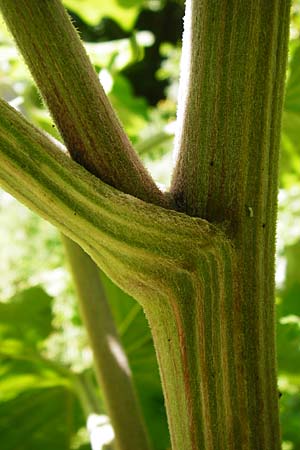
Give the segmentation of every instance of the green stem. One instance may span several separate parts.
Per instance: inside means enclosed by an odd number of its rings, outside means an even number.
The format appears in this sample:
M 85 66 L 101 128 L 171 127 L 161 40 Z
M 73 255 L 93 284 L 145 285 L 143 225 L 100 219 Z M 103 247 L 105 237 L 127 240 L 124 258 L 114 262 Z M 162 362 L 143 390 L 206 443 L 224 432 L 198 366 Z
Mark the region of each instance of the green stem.
M 202 0 L 187 0 L 179 106 L 179 124 L 176 139 L 179 156 L 172 183 L 172 191 L 180 209 L 191 215 L 203 217 L 213 223 L 222 223 L 236 250 L 236 291 L 232 305 L 232 313 L 227 316 L 227 330 L 231 330 L 231 342 L 223 349 L 217 343 L 209 350 L 215 359 L 223 355 L 211 375 L 217 377 L 221 369 L 224 379 L 224 392 L 231 394 L 219 400 L 227 414 L 223 428 L 218 426 L 218 416 L 214 408 L 218 398 L 207 398 L 211 411 L 211 433 L 202 449 L 279 449 L 281 444 L 278 420 L 278 404 L 276 384 L 276 363 L 274 313 L 274 261 L 277 197 L 279 141 L 288 43 L 290 0 L 253 0 L 246 8 L 244 0 Z M 221 320 L 211 302 L 211 317 L 205 324 L 213 339 L 222 339 L 214 329 Z M 211 382 L 210 392 L 217 391 L 217 382 Z M 216 289 L 216 282 L 212 281 L 212 289 Z M 226 378 L 230 380 L 226 389 Z M 203 369 L 200 374 L 203 380 Z
M 143 167 L 133 150 L 117 119 L 93 69 L 77 34 L 60 1 L 42 2 L 35 0 L 17 2 L 10 1 L 0 2 L 0 7 L 7 22 L 62 135 L 72 157 L 92 173 L 124 191 L 141 198 L 159 204 L 164 204 L 163 196 Z M 76 245 L 67 240 L 66 249 L 71 263 L 74 281 L 77 288 L 85 322 L 94 354 L 96 370 L 115 431 L 119 448 L 148 448 L 144 427 L 139 413 L 131 380 L 113 358 L 107 342 L 107 333 L 111 335 L 126 359 L 112 322 L 110 315 L 98 277 L 96 264 Z M 97 300 L 102 311 L 95 313 Z M 76 261 L 80 261 L 82 265 L 79 271 Z M 82 289 L 83 285 L 87 288 L 87 293 Z M 95 289 L 93 295 L 90 286 Z M 91 305 L 90 297 L 95 301 Z
M 102 390 L 108 413 L 116 434 L 116 447 L 121 450 L 135 450 L 149 449 L 149 445 L 143 425 L 134 390 L 131 373 L 127 357 L 123 349 L 113 321 L 104 290 L 101 283 L 97 267 L 88 255 L 76 244 L 68 238 L 63 237 L 76 289 L 83 321 L 88 333 L 90 344 L 93 351 L 95 368 L 98 381 Z
M 234 378 L 224 377 L 226 398 L 231 398 L 239 404 L 239 379 L 234 370 L 240 360 L 232 360 L 234 354 L 231 339 L 239 343 L 240 329 L 233 320 L 231 311 L 232 305 L 238 305 L 238 297 L 232 300 L 231 295 L 236 292 L 234 267 L 235 253 L 230 242 L 221 231 L 204 220 L 191 217 L 144 202 L 109 187 L 86 171 L 59 151 L 56 146 L 4 102 L 0 102 L 0 182 L 4 188 L 52 223 L 86 250 L 103 270 L 122 288 L 137 299 L 144 307 L 152 329 L 160 366 L 171 435 L 174 450 L 190 450 L 203 447 L 203 430 L 207 426 L 205 438 L 211 444 L 210 438 L 217 426 L 223 429 L 225 412 L 216 400 L 223 387 L 221 380 L 217 390 L 211 390 L 211 375 L 216 369 L 221 373 L 220 360 L 211 356 L 221 340 L 227 357 L 222 357 L 225 374 L 233 367 Z M 211 411 L 212 405 L 218 409 L 219 422 L 215 422 Z M 219 325 L 213 333 L 211 327 L 214 318 L 210 316 L 216 308 L 215 320 Z M 233 430 L 230 413 L 226 430 Z M 200 372 L 204 378 L 199 385 Z M 199 402 L 199 388 L 203 404 Z M 210 287 L 215 282 L 215 293 Z M 210 417 L 209 423 L 200 423 Z M 240 402 L 244 406 L 245 400 L 243 396 Z M 235 315 L 239 316 L 238 307 Z
M 205 248 L 218 232 L 204 220 L 197 219 L 144 202 L 114 189 L 92 175 L 60 151 L 53 142 L 37 129 L 26 121 L 20 114 L 0 99 L 0 183 L 9 192 L 58 228 L 87 251 L 104 271 L 128 292 L 133 293 L 136 289 L 142 293 L 150 271 L 160 280 L 159 267 L 165 263 L 172 267 L 182 263 L 186 255 L 179 249 L 174 248 L 174 254 L 169 254 L 170 246 L 174 239 L 183 246 L 186 240 L 194 239 Z M 144 271 L 139 269 L 139 259 L 144 258 L 147 267 Z M 161 262 L 153 267 L 152 251 Z M 158 247 L 156 240 L 162 241 Z M 133 277 L 127 275 L 132 270 Z
M 193 89 L 188 94 L 189 102 L 183 112 L 182 149 L 173 187 L 179 205 L 191 215 L 198 214 L 220 225 L 214 226 L 206 221 L 144 203 L 105 185 L 59 153 L 53 145 L 4 104 L 0 103 L 0 182 L 11 192 L 60 228 L 86 250 L 111 278 L 143 305 L 152 330 L 161 372 L 173 450 L 278 450 L 280 445 L 274 340 L 274 245 L 276 200 L 278 140 L 287 44 L 289 1 L 272 0 L 271 6 L 262 0 L 254 0 L 247 9 L 242 0 L 222 1 L 195 1 L 187 3 L 186 31 L 190 20 L 195 51 L 191 52 L 193 64 L 190 71 Z M 204 58 L 199 71 L 199 54 Z
M 109 184 L 144 200 L 159 204 L 164 204 L 164 198 L 134 151 L 115 114 L 103 90 L 76 31 L 71 22 L 60 0 L 43 1 L 37 0 L 0 0 L 0 9 L 32 74 L 72 157 L 91 172 Z
M 269 215 L 268 204 L 262 204 L 262 197 L 271 190 L 272 202 L 276 204 L 278 152 L 288 44 L 290 0 L 253 0 L 247 9 L 243 0 L 188 0 L 186 6 L 185 29 L 183 43 L 182 64 L 178 111 L 178 124 L 176 136 L 176 145 L 179 156 L 173 177 L 172 190 L 181 209 L 192 215 L 216 222 L 228 221 L 235 233 L 244 228 L 251 207 L 256 218 Z

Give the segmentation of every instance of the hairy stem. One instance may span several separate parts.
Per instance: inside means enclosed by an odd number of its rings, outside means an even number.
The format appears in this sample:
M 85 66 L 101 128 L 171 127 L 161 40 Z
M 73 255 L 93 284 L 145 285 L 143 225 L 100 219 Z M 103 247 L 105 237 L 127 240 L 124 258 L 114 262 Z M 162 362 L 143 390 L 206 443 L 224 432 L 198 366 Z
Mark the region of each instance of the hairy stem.
M 144 202 L 109 187 L 59 151 L 56 146 L 4 102 L 0 102 L 0 182 L 4 188 L 52 223 L 86 250 L 103 270 L 122 288 L 137 299 L 144 308 L 152 329 L 159 360 L 173 446 L 174 450 L 189 450 L 201 448 L 217 426 L 213 414 L 209 423 L 198 426 L 207 416 L 211 403 L 203 404 L 199 401 L 199 388 L 202 400 L 212 400 L 221 419 L 217 422 L 219 427 L 223 427 L 224 412 L 218 410 L 217 393 L 211 390 L 210 376 L 218 366 L 210 352 L 217 348 L 220 340 L 228 353 L 233 349 L 227 342 L 231 336 L 239 337 L 239 328 L 232 322 L 230 313 L 235 273 L 227 278 L 228 288 L 224 287 L 226 273 L 234 266 L 235 253 L 230 242 L 221 231 L 204 220 L 191 217 Z M 231 394 L 234 399 L 239 398 L 239 386 L 236 382 L 236 364 L 233 364 L 234 379 L 225 378 L 227 387 L 232 384 Z M 224 325 L 220 325 L 212 335 L 211 325 L 214 319 L 221 320 L 222 310 L 226 312 Z M 214 311 L 213 298 L 225 306 Z M 217 291 L 213 294 L 210 283 L 216 279 Z M 222 389 L 223 378 L 219 377 L 218 394 Z M 206 374 L 199 385 L 200 369 Z M 228 362 L 225 357 L 224 370 L 228 370 Z M 199 352 L 202 359 L 194 358 Z M 228 290 L 226 302 L 222 300 Z M 227 314 L 231 325 L 227 327 Z M 207 430 L 203 436 L 203 430 L 207 424 Z M 230 419 L 228 429 L 233 427 Z
M 4 103 L 0 101 L 0 182 L 10 192 L 55 225 L 85 249 L 105 272 L 122 288 L 137 299 L 143 306 L 152 329 L 159 361 L 171 435 L 173 450 L 218 449 L 251 449 L 244 446 L 244 441 L 249 439 L 249 428 L 248 403 L 254 404 L 255 400 L 245 388 L 244 380 L 240 365 L 240 341 L 243 335 L 241 325 L 240 297 L 235 249 L 221 230 L 198 218 L 194 218 L 147 203 L 115 190 L 94 177 L 59 151 L 52 142 L 24 120 L 17 112 Z
M 182 123 L 178 137 L 180 154 L 172 189 L 180 208 L 192 215 L 198 215 L 217 225 L 143 202 L 111 188 L 59 153 L 49 141 L 4 104 L 0 103 L 0 181 L 7 190 L 53 223 L 83 247 L 109 276 L 143 305 L 152 330 L 159 362 L 171 435 L 173 450 L 280 450 L 274 338 L 274 247 L 277 177 L 278 145 L 287 45 L 289 1 L 272 0 L 271 4 L 260 0 L 254 0 L 246 9 L 243 0 L 188 0 L 184 50 L 190 60 L 185 99 L 180 108 Z
M 272 188 L 272 201 L 276 203 L 278 154 L 282 106 L 286 66 L 289 24 L 290 0 L 273 0 L 267 3 L 263 0 L 253 0 L 247 9 L 243 0 L 188 0 L 186 5 L 178 115 L 178 123 L 176 136 L 177 164 L 173 175 L 172 190 L 181 209 L 189 214 L 205 218 L 214 222 L 229 221 L 234 232 L 243 228 L 249 212 L 248 207 L 252 207 L 255 217 L 263 217 L 269 213 L 266 202 L 262 204 L 262 197 L 268 198 L 268 191 Z
M 76 31 L 73 26 L 60 0 L 43 1 L 37 0 L 0 0 L 0 9 L 32 74 L 72 157 L 87 169 L 107 183 L 144 200 L 159 204 L 164 204 L 164 198 L 134 151 L 116 116 L 103 90 Z
M 160 280 L 160 267 L 165 264 L 171 268 L 185 263 L 186 253 L 175 246 L 172 254 L 172 244 L 174 240 L 183 247 L 193 238 L 204 248 L 220 235 L 216 228 L 208 224 L 205 220 L 197 219 L 144 202 L 114 189 L 92 175 L 65 155 L 42 133 L 28 122 L 17 112 L 0 99 L 0 183 L 7 191 L 48 220 L 85 249 L 105 272 L 129 293 L 138 292 L 142 296 L 150 274 Z M 139 268 L 139 261 L 142 257 L 145 267 Z M 158 259 L 157 264 L 153 264 L 154 254 Z M 149 297 L 145 296 L 146 303 Z M 128 276 L 129 271 L 133 276 Z
M 276 357 L 274 331 L 274 264 L 279 142 L 289 26 L 290 0 L 253 0 L 246 8 L 243 0 L 187 0 L 178 115 L 179 121 L 176 139 L 179 156 L 172 183 L 172 191 L 179 208 L 189 214 L 202 217 L 213 223 L 222 223 L 236 248 L 237 262 L 237 284 L 239 291 L 239 301 L 234 307 L 234 315 L 238 310 L 240 335 L 232 347 L 236 360 L 241 393 L 235 404 L 236 417 L 232 431 L 233 441 L 229 434 L 230 449 L 280 449 L 276 379 Z M 227 448 L 225 442 L 220 444 L 216 442 L 203 448 Z M 229 398 L 224 405 L 229 410 Z M 239 417 L 243 424 L 239 426 Z
M 60 1 L 42 2 L 35 0 L 17 2 L 10 1 L 0 2 L 0 7 L 22 53 L 62 135 L 72 157 L 92 173 L 119 189 L 153 203 L 164 204 L 164 198 L 140 163 L 118 121 L 93 69 L 77 34 Z M 96 369 L 115 431 L 118 448 L 123 449 L 132 448 L 143 449 L 148 447 L 143 424 L 138 410 L 133 386 L 129 377 L 126 382 L 124 373 L 118 364 L 114 364 L 115 373 L 112 377 L 112 354 L 109 350 L 103 324 L 113 328 L 112 320 L 105 322 L 109 314 L 108 305 L 105 309 L 100 280 L 96 281 L 97 266 L 81 248 L 67 240 L 66 251 L 71 262 L 74 281 L 78 288 L 79 297 L 93 352 Z M 107 314 L 94 314 L 96 306 L 101 310 L 101 303 Z M 76 259 L 82 263 L 81 270 L 76 270 Z M 103 336 L 95 336 L 95 330 L 103 330 Z M 115 333 L 111 334 L 123 352 Z M 83 272 L 87 293 L 83 292 Z M 117 381 L 118 391 L 113 384 L 112 380 Z M 93 296 L 89 286 L 95 289 Z M 90 298 L 94 299 L 93 305 Z
M 65 240 L 80 303 L 90 339 L 93 352 L 96 370 L 116 435 L 116 444 L 120 450 L 135 449 L 150 449 L 145 431 L 143 421 L 138 409 L 134 388 L 131 380 L 129 366 L 126 374 L 113 353 L 112 348 L 116 348 L 126 364 L 126 358 L 118 339 L 100 281 L 97 266 L 85 252 L 76 244 L 69 240 Z M 89 174 L 55 147 L 55 145 L 11 108 L 0 100 L 1 129 L 0 134 L 0 151 L 10 155 L 0 168 L 4 178 L 4 185 L 9 189 L 10 180 L 22 178 L 25 183 L 19 188 L 15 185 L 21 196 L 15 194 L 21 201 L 26 197 L 33 200 L 40 214 L 48 219 L 47 209 L 55 220 L 57 226 L 69 235 L 71 227 L 66 219 L 60 214 L 65 210 L 64 201 L 65 195 L 70 187 L 63 173 L 69 173 L 71 180 L 75 176 L 74 167 L 80 168 L 85 174 Z M 69 205 L 73 211 L 69 210 L 70 215 L 77 221 L 77 210 L 82 208 L 73 196 L 70 188 Z M 57 158 L 55 164 L 49 172 L 44 170 L 49 162 L 48 157 L 56 154 Z M 15 171 L 19 164 L 25 171 L 17 176 Z M 78 241 L 80 245 L 86 238 L 87 229 L 81 231 L 83 240 Z M 63 168 L 63 162 L 73 164 L 73 169 Z M 61 198 L 54 200 L 56 194 L 62 187 Z M 28 173 L 33 169 L 31 182 Z M 40 188 L 44 181 L 48 187 Z M 98 265 L 102 256 L 98 255 Z M 54 176 L 54 172 L 59 173 L 58 177 Z M 93 180 L 98 180 L 90 174 Z M 87 193 L 81 195 L 89 197 Z M 58 212 L 57 207 L 62 211 Z

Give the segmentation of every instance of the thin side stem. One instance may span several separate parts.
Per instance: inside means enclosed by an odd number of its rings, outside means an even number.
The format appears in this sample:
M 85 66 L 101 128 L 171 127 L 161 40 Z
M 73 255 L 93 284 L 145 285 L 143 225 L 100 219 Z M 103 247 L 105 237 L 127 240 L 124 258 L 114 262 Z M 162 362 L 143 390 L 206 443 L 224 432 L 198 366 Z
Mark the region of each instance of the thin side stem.
M 110 103 L 105 94 L 76 31 L 71 22 L 60 0 L 43 1 L 37 0 L 0 0 L 0 9 L 31 72 L 73 159 L 107 183 L 125 192 L 147 201 L 163 205 L 164 198 L 134 151 L 115 114 Z
M 87 419 L 90 414 L 96 414 L 100 412 L 100 410 L 96 396 L 91 395 L 90 388 L 87 384 L 84 374 L 72 374 L 72 381 L 74 392 L 77 397 L 79 401 L 86 418 Z
M 98 268 L 88 255 L 77 244 L 63 236 L 63 241 L 66 249 L 71 271 L 73 275 L 83 321 L 87 331 L 94 357 L 94 364 L 98 381 L 102 389 L 105 402 L 109 416 L 115 432 L 116 448 L 122 450 L 145 450 L 150 448 L 145 431 L 141 415 L 139 410 L 132 380 L 131 370 L 116 329 L 99 275 Z

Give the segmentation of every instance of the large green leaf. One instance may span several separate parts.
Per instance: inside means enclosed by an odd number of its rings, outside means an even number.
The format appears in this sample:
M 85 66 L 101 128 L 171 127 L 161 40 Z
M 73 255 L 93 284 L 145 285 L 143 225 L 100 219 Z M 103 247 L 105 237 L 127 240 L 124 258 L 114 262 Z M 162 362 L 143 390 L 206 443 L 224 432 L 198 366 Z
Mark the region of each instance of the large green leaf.
M 283 441 L 291 442 L 294 446 L 288 447 L 292 450 L 300 450 L 300 436 L 299 432 L 300 414 L 300 391 L 295 389 L 291 392 L 285 392 L 280 400 L 281 423 L 282 427 L 282 433 Z
M 284 108 L 286 111 L 295 112 L 300 114 L 300 82 L 299 84 L 300 76 L 300 66 L 299 62 L 300 58 L 300 43 L 298 42 L 295 44 L 293 41 L 291 45 L 292 49 L 292 57 L 290 61 L 289 68 L 289 74 L 286 86 L 286 92 Z
M 41 287 L 35 286 L 20 292 L 8 301 L 0 303 L 0 337 L 1 341 L 0 354 L 0 424 L 1 450 L 31 450 L 46 449 L 69 450 L 74 434 L 80 426 L 84 426 L 84 420 L 77 400 L 73 391 L 73 374 L 58 363 L 47 359 L 43 354 L 43 343 L 53 330 L 52 325 L 52 311 L 51 307 L 52 299 Z
M 67 371 L 51 361 L 44 360 L 38 353 L 23 351 L 18 353 L 16 348 L 10 349 L 5 346 L 1 347 L 0 372 L 0 424 L 1 450 L 31 450 L 48 449 L 69 450 L 78 430 L 86 425 L 74 388 L 72 375 L 68 376 Z
M 80 411 L 75 397 L 71 390 L 63 386 L 56 386 L 45 388 L 32 388 L 26 390 L 15 397 L 0 403 L 0 424 L 1 450 L 69 450 L 73 436 L 82 420 L 80 420 Z
M 0 336 L 2 340 L 7 339 L 18 340 L 30 347 L 35 347 L 51 333 L 52 329 L 52 316 L 51 305 L 52 299 L 41 287 L 37 286 L 25 290 L 17 294 L 8 302 L 0 302 Z
M 295 244 L 285 249 L 285 254 L 287 261 L 286 274 L 284 287 L 279 292 L 280 303 L 277 307 L 277 313 L 279 321 L 277 328 L 277 344 L 278 356 L 279 372 L 294 378 L 298 376 L 298 384 L 300 381 L 300 305 L 299 301 L 300 295 L 300 280 L 299 269 L 300 243 L 296 242 Z
M 300 43 L 295 44 L 294 41 L 291 46 L 292 48 L 292 56 L 289 65 L 289 74 L 286 86 L 286 92 L 284 106 L 282 125 L 282 134 L 281 145 L 282 151 L 280 169 L 281 167 L 281 183 L 283 187 L 288 187 L 294 183 L 299 183 L 300 163 L 300 63 Z
M 65 6 L 76 13 L 85 21 L 92 25 L 96 25 L 104 17 L 109 17 L 121 23 L 124 28 L 131 28 L 142 4 L 144 0 L 109 0 L 111 1 L 103 0 L 64 0 Z
M 146 126 L 148 115 L 148 106 L 146 100 L 141 97 L 135 97 L 131 86 L 127 79 L 121 75 L 115 75 L 112 89 L 109 94 L 109 98 L 129 136 L 133 138 L 137 135 L 142 128 Z

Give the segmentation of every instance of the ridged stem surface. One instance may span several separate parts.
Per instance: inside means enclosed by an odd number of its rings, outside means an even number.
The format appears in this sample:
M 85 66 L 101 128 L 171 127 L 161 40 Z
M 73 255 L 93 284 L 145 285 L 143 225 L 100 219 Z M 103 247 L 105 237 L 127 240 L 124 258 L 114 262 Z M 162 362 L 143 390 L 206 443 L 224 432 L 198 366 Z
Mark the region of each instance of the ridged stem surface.
M 0 102 L 0 183 L 9 192 L 51 222 L 82 247 L 113 280 L 142 304 L 151 326 L 159 362 L 167 410 L 173 450 L 236 450 L 277 449 L 277 393 L 272 389 L 263 390 L 263 399 L 271 408 L 274 394 L 275 412 L 266 411 L 258 401 L 256 385 L 250 385 L 245 374 L 245 365 L 256 357 L 261 358 L 258 347 L 249 347 L 250 354 L 244 353 L 245 331 L 237 253 L 232 242 L 221 230 L 204 220 L 146 203 L 109 187 L 64 155 L 43 135 L 4 102 Z M 252 331 L 247 329 L 248 336 L 256 338 L 256 328 Z M 260 417 L 252 415 L 254 409 Z M 270 443 L 270 430 L 274 431 Z M 261 432 L 268 434 L 262 439 Z M 257 383 L 264 382 L 258 377 Z
M 190 216 L 145 203 L 105 185 L 60 153 L 47 139 L 4 104 L 0 103 L 0 183 L 10 192 L 53 223 L 83 247 L 109 276 L 143 305 L 153 333 L 163 385 L 173 450 L 279 450 L 278 398 L 276 386 L 276 360 L 274 342 L 274 245 L 276 210 L 278 147 L 287 47 L 289 2 L 282 0 L 254 0 L 246 7 L 242 0 L 188 0 L 183 51 L 189 66 L 182 66 L 188 77 L 182 76 L 179 113 L 180 120 L 178 137 L 179 161 L 174 175 L 172 191 L 179 207 Z
M 198 216 L 221 226 L 234 245 L 236 253 L 236 283 L 239 301 L 232 304 L 232 314 L 240 317 L 230 322 L 239 328 L 239 337 L 236 341 L 232 330 L 232 352 L 237 361 L 236 366 L 230 365 L 229 376 L 234 384 L 234 373 L 241 392 L 230 409 L 229 398 L 223 406 L 234 415 L 233 427 L 226 440 L 222 441 L 222 429 L 212 429 L 211 440 L 203 448 L 222 449 L 277 450 L 281 446 L 278 419 L 278 398 L 276 386 L 276 364 L 274 310 L 274 264 L 278 177 L 277 173 L 282 106 L 288 42 L 290 0 L 254 0 L 245 5 L 244 0 L 187 0 L 186 11 L 176 141 L 178 157 L 171 188 L 179 209 L 193 216 Z M 211 332 L 215 333 L 214 328 L 219 322 L 212 321 Z M 212 289 L 216 289 L 216 283 L 211 283 Z
M 74 28 L 60 1 L 43 2 L 32 0 L 21 2 L 7 1 L 0 3 L 0 7 L 21 51 L 63 137 L 71 156 L 92 173 L 116 187 L 126 192 L 154 203 L 164 203 L 164 198 L 143 167 L 133 150 L 103 90 Z M 77 289 L 78 297 L 94 356 L 94 363 L 100 384 L 116 435 L 116 444 L 120 450 L 132 449 L 145 450 L 149 447 L 142 418 L 139 412 L 133 384 L 131 379 L 116 362 L 108 344 L 109 335 L 113 334 L 114 343 L 125 361 L 126 357 L 114 328 L 113 322 L 101 288 L 100 279 L 96 274 L 97 267 L 91 258 L 75 243 L 64 238 L 66 252 L 71 262 L 73 279 Z
M 165 382 L 164 376 L 165 370 L 161 369 L 174 444 L 178 441 L 182 448 L 189 449 L 190 434 L 186 434 L 189 429 L 191 421 L 184 420 L 182 426 L 182 415 L 179 408 L 189 407 L 188 417 L 197 417 L 199 402 L 194 402 L 194 393 L 198 397 L 198 387 L 191 388 L 193 396 L 189 397 L 190 388 L 184 389 L 187 376 L 192 378 L 190 364 L 194 364 L 196 343 L 186 354 L 188 342 L 182 334 L 190 324 L 182 326 L 180 316 L 190 312 L 189 303 L 194 304 L 193 297 L 199 298 L 204 290 L 205 279 L 209 272 L 210 261 L 219 260 L 220 249 L 224 247 L 224 254 L 231 253 L 231 246 L 219 231 L 205 221 L 193 218 L 146 203 L 115 190 L 94 177 L 59 151 L 50 141 L 2 101 L 0 107 L 1 122 L 0 127 L 0 175 L 1 185 L 26 204 L 53 223 L 90 253 L 100 267 L 125 290 L 136 297 L 144 306 L 155 336 L 159 337 L 151 311 L 160 311 L 177 313 L 177 305 L 173 312 L 169 305 L 172 300 L 181 302 L 178 306 L 179 315 L 174 317 L 170 316 L 170 325 L 174 332 L 171 356 L 176 357 L 178 368 L 178 378 L 175 385 L 173 383 L 176 379 Z M 176 395 L 181 395 L 182 403 L 174 404 L 174 386 L 178 388 L 177 381 L 181 387 Z M 204 271 L 203 275 L 198 276 L 200 266 Z M 191 360 L 186 367 L 186 355 Z M 168 368 L 170 363 L 167 359 L 165 363 Z M 178 437 L 174 442 L 174 432 Z M 159 359 L 162 365 L 165 360 Z M 178 431 L 185 430 L 184 434 Z

